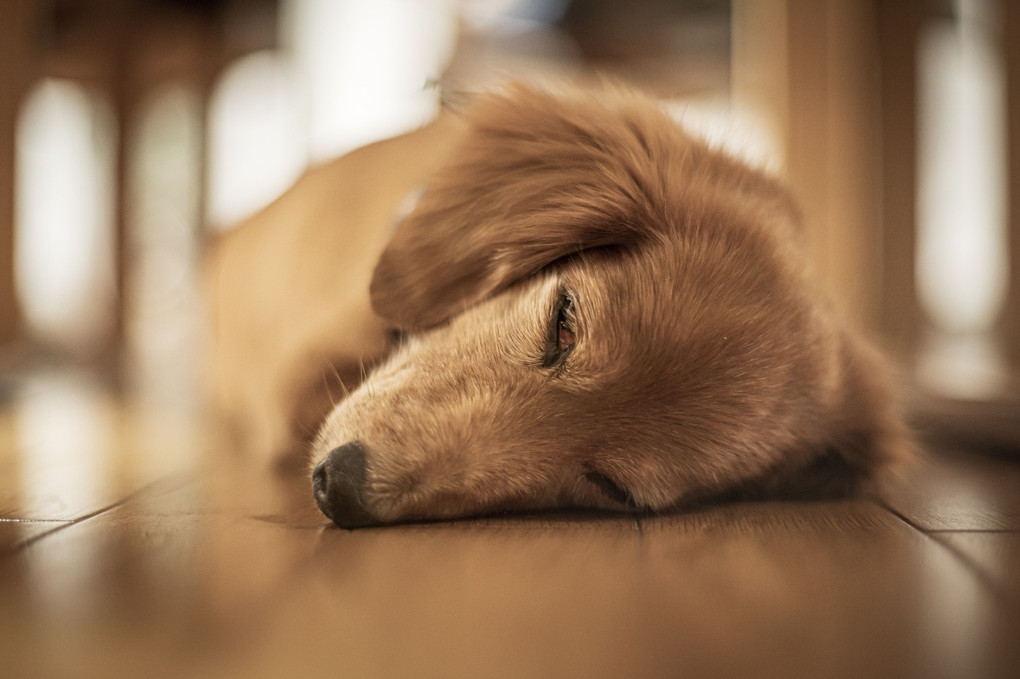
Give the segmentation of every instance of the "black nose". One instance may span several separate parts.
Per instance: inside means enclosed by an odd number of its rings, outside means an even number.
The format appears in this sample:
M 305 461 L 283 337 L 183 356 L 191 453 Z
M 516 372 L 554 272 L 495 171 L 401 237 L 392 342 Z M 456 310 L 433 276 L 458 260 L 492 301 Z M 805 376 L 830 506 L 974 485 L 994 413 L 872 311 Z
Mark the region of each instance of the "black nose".
M 363 491 L 366 475 L 366 449 L 361 443 L 353 442 L 333 449 L 313 470 L 313 489 L 316 502 L 321 511 L 340 527 L 353 528 L 377 523 L 364 506 Z

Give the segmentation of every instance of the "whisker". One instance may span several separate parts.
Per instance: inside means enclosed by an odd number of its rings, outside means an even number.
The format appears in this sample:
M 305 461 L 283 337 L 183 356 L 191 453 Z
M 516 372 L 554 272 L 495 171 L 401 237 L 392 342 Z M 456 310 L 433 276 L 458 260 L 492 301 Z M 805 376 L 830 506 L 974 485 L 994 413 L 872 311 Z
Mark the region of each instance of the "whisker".
M 324 387 L 331 404 L 331 408 L 335 408 L 337 406 L 337 402 L 330 388 L 330 381 L 325 371 L 321 375 Z M 335 367 L 333 367 L 333 372 L 336 373 Z M 329 365 L 332 367 L 332 364 Z
M 349 397 L 352 391 L 351 387 L 349 387 L 343 379 L 338 372 L 337 377 L 338 381 L 343 391 L 343 399 Z
M 342 399 L 346 399 L 350 394 L 350 389 L 344 381 L 336 366 L 333 362 L 329 362 L 329 366 L 337 382 L 342 390 Z M 334 401 L 334 406 L 337 404 Z

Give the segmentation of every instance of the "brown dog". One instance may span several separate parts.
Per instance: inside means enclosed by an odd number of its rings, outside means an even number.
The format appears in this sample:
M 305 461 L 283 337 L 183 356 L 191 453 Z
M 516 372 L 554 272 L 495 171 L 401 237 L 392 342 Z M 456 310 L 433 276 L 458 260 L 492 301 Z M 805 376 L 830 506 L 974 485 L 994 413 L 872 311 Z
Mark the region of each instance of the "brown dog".
M 285 197 L 223 243 L 213 269 L 218 282 L 220 398 L 267 449 L 286 447 L 295 440 L 289 422 L 321 416 L 330 404 L 314 405 L 324 376 L 337 375 L 349 386 L 360 379 L 359 361 L 374 363 L 386 352 L 386 326 L 408 333 L 403 343 L 327 416 L 313 443 L 314 497 L 324 513 L 341 526 L 566 506 L 657 511 L 723 493 L 841 492 L 868 480 L 906 450 L 901 427 L 877 357 L 834 318 L 807 269 L 792 199 L 780 184 L 687 134 L 654 104 L 635 96 L 608 92 L 554 96 L 522 86 L 511 86 L 424 130 L 365 149 L 310 174 Z M 402 199 L 421 186 L 426 190 L 416 208 L 391 233 L 389 225 Z

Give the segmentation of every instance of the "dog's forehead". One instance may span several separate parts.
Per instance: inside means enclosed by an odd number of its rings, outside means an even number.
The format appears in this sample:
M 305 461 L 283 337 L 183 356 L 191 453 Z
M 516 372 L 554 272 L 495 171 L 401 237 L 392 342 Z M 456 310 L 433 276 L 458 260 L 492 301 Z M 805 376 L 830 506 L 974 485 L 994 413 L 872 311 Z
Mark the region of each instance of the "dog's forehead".
M 739 252 L 718 248 L 664 241 L 615 252 L 594 253 L 576 258 L 561 274 L 563 285 L 575 295 L 582 333 L 606 354 L 606 360 L 625 360 L 625 354 L 634 353 L 635 360 L 652 355 L 665 360 L 690 349 L 691 344 L 753 335 L 765 343 L 775 330 L 762 324 L 779 297 L 793 313 L 793 302 L 781 291 L 788 286 L 766 252 Z
M 564 286 L 577 296 L 581 306 L 590 306 L 604 314 L 619 313 L 632 315 L 644 306 L 670 304 L 678 291 L 683 270 L 680 256 L 669 247 L 644 244 L 639 247 L 617 250 L 582 253 L 563 268 L 560 278 Z

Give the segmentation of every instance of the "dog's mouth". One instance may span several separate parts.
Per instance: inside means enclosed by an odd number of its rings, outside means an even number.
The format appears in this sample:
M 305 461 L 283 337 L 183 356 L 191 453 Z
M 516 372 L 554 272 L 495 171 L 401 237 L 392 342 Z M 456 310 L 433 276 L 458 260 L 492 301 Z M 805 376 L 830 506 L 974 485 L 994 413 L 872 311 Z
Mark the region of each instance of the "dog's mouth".
M 635 509 L 639 506 L 629 491 L 622 487 L 607 476 L 590 465 L 585 465 L 585 478 L 591 483 L 606 497 L 615 502 L 623 505 L 628 508 Z

